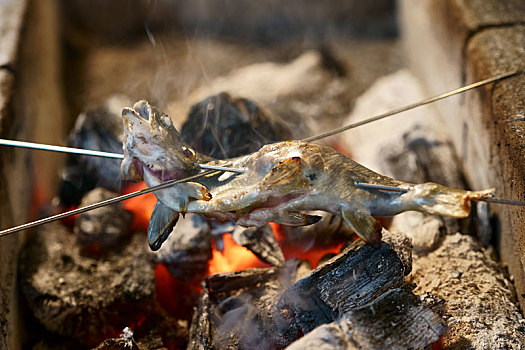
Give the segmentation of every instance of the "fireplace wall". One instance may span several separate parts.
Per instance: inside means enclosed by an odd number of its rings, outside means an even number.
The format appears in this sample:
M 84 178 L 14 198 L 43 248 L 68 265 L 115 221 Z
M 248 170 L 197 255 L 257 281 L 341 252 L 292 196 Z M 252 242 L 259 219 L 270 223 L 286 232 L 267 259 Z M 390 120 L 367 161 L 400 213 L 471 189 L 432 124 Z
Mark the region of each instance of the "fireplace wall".
M 63 93 L 61 89 L 61 56 L 58 3 L 53 0 L 33 1 L 9 0 L 0 2 L 0 137 L 19 140 L 57 144 L 63 144 L 68 127 L 64 117 Z M 56 188 L 59 179 L 57 170 L 61 165 L 63 157 L 43 152 L 1 147 L 0 155 L 0 227 L 7 228 L 30 220 L 32 208 L 37 208 L 40 203 L 50 199 Z M 16 281 L 18 252 L 25 239 L 25 231 L 0 239 L 0 349 L 20 349 L 24 333 Z
M 76 80 L 77 76 L 63 77 L 62 35 L 80 44 L 94 39 L 119 40 L 131 34 L 144 32 L 145 24 L 158 28 L 172 28 L 183 33 L 195 33 L 201 30 L 228 36 L 235 35 L 225 23 L 237 23 L 234 31 L 244 33 L 244 40 L 275 40 L 275 25 L 300 38 L 306 28 L 313 28 L 304 39 L 314 42 L 330 32 L 341 35 L 365 32 L 372 38 L 376 35 L 396 35 L 392 11 L 393 1 L 347 2 L 344 8 L 338 7 L 340 2 L 328 1 L 322 9 L 316 8 L 317 2 L 291 1 L 284 11 L 277 1 L 267 1 L 267 7 L 256 8 L 248 7 L 253 2 L 239 1 L 235 9 L 225 12 L 220 22 L 211 22 L 218 9 L 223 10 L 227 1 L 214 2 L 215 9 L 207 7 L 208 1 L 178 2 L 158 1 L 156 10 L 144 6 L 143 11 L 134 11 L 146 2 L 113 1 L 108 8 L 108 1 L 10 0 L 0 2 L 0 137 L 62 145 L 76 113 L 66 116 L 74 101 L 65 101 L 63 81 Z M 485 0 L 470 1 L 450 0 L 436 2 L 428 0 L 416 2 L 399 0 L 400 15 L 399 19 L 413 70 L 424 83 L 430 95 L 499 73 L 502 68 L 524 67 L 525 58 L 523 53 L 525 5 L 518 0 L 500 2 Z M 464 167 L 471 183 L 476 189 L 495 186 L 499 197 L 525 200 L 525 157 L 523 145 L 523 102 L 525 98 L 525 79 L 524 75 L 497 83 L 494 89 L 486 88 L 441 102 L 437 105 L 451 129 L 455 144 L 464 160 Z M 41 152 L 1 148 L 0 177 L 0 223 L 3 228 L 28 221 L 33 193 L 37 190 L 37 200 L 46 201 L 55 191 L 62 157 Z M 22 334 L 16 289 L 17 255 L 25 236 L 21 233 L 0 239 L 0 349 L 15 349 L 20 347 Z M 525 233 L 524 208 L 492 206 L 501 236 L 494 241 L 515 280 L 522 311 L 525 306 L 525 260 Z M 291 7 L 301 11 L 301 20 L 294 20 L 296 13 L 287 12 Z M 70 21 L 62 22 L 61 10 L 67 11 Z M 90 11 L 101 11 L 95 23 Z M 268 25 L 265 17 L 282 19 Z M 259 30 L 249 29 L 252 23 L 259 24 Z M 76 22 L 77 28 L 68 27 Z
M 401 30 L 412 69 L 424 84 L 430 96 L 473 82 L 515 69 L 525 70 L 525 3 L 519 0 L 503 1 L 482 0 L 470 1 L 456 0 L 434 1 L 428 0 L 415 2 L 407 0 L 399 1 Z M 525 75 L 522 74 L 437 103 L 437 107 L 450 130 L 454 145 L 461 157 L 462 165 L 470 183 L 475 189 L 495 187 L 497 197 L 525 201 L 525 150 L 524 145 L 525 121 Z M 490 205 L 494 226 L 494 236 L 492 241 L 514 280 L 522 313 L 525 307 L 525 208 L 505 205 Z
M 15 83 L 15 74 L 14 67 L 17 57 L 19 32 L 22 24 L 25 5 L 23 1 L 5 1 L 0 4 L 1 17 L 0 22 L 0 131 L 2 138 L 12 133 L 8 131 L 17 126 L 14 120 L 13 88 Z M 16 290 L 17 257 L 21 239 L 20 235 L 13 236 L 4 238 L 0 244 L 0 278 L 1 282 L 0 295 L 0 349 L 8 349 L 20 347 L 18 300 Z M 24 187 L 28 186 L 28 181 L 21 181 L 12 177 L 14 171 L 27 172 L 27 163 L 20 157 L 21 153 L 17 150 L 11 150 L 3 148 L 0 152 L 0 197 L 2 201 L 0 208 L 0 221 L 1 227 L 9 227 L 19 220 L 26 221 L 29 207 L 29 196 L 23 195 Z M 19 195 L 18 200 L 11 205 L 11 197 Z M 24 135 L 23 130 L 19 134 Z

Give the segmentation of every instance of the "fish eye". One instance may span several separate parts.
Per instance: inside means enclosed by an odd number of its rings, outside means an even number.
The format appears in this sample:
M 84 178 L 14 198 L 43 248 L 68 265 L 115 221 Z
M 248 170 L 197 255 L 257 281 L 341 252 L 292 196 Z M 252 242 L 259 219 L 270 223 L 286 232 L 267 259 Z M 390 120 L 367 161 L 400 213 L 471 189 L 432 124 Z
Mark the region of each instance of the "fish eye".
M 190 148 L 184 146 L 183 145 L 182 150 L 183 153 L 186 157 L 191 158 L 195 157 L 195 151 Z
M 170 117 L 168 115 L 164 114 L 159 118 L 161 122 L 161 123 L 164 127 L 168 128 L 172 126 L 172 122 Z

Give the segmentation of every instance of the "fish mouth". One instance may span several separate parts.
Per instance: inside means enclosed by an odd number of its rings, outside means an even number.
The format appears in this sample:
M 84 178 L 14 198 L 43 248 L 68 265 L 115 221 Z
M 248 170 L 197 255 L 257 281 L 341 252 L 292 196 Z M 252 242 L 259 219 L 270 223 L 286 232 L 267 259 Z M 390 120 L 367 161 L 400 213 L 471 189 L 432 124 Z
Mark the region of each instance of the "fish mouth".
M 164 182 L 172 180 L 180 180 L 185 178 L 191 175 L 189 172 L 183 169 L 171 170 L 156 170 L 152 169 L 146 165 L 143 165 L 142 170 L 143 168 L 143 172 L 146 171 L 153 176 L 159 180 L 159 181 Z M 145 163 L 140 162 L 143 164 Z
M 184 153 L 185 143 L 174 127 L 169 116 L 152 106 L 145 99 L 135 103 L 132 108 L 128 107 L 122 109 L 122 116 L 125 130 L 123 147 L 125 156 L 121 166 L 122 178 L 126 180 L 139 181 L 145 177 L 145 172 L 162 182 L 170 180 L 179 179 L 195 174 L 199 171 L 197 158 L 194 152 L 189 155 Z
M 152 113 L 152 111 L 151 107 L 147 101 L 142 100 L 137 102 L 136 102 L 133 107 L 134 110 L 138 115 L 144 119 L 149 121 L 151 117 Z
M 143 133 L 147 135 L 154 134 L 153 130 L 154 130 L 156 124 L 155 121 L 154 109 L 146 100 L 142 100 L 137 102 L 131 107 L 124 107 L 122 110 L 122 117 L 126 132 L 136 135 L 140 133 Z
M 150 121 L 151 113 L 151 109 L 148 104 L 148 106 L 141 106 L 143 108 L 135 109 L 138 103 L 134 104 L 134 108 L 126 107 L 122 109 L 122 115 L 125 128 L 128 132 L 132 132 L 136 128 L 147 128 L 142 130 L 147 130 L 151 128 L 151 119 Z
M 150 121 L 152 114 L 152 109 L 150 105 L 147 101 L 143 100 L 140 100 L 135 103 L 132 108 L 128 107 L 124 108 L 123 111 L 123 115 L 126 113 L 132 113 L 134 116 L 142 118 L 143 120 Z
M 123 180 L 136 182 L 144 180 L 144 172 L 147 171 L 151 175 L 156 178 L 160 181 L 163 182 L 171 180 L 179 180 L 189 176 L 191 174 L 184 169 L 168 170 L 160 169 L 162 170 L 157 170 L 138 159 L 134 158 L 131 160 L 126 160 L 122 162 L 121 171 Z
M 121 164 L 121 175 L 123 180 L 129 181 L 138 182 L 143 180 L 143 166 L 140 165 L 141 162 L 137 159 L 130 160 L 126 157 Z

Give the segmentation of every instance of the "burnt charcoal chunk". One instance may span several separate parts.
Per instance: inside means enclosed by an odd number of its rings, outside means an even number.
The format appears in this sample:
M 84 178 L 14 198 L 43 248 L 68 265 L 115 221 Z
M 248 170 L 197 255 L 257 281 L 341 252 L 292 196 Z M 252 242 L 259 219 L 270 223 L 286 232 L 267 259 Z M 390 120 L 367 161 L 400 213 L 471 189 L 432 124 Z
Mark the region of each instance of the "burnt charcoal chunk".
M 204 280 L 204 286 L 198 306 L 194 314 L 191 327 L 188 349 L 223 349 L 230 348 L 253 349 L 273 348 L 273 335 L 275 328 L 273 320 L 273 309 L 280 293 L 305 274 L 306 265 L 298 260 L 289 260 L 281 267 L 275 267 L 263 269 L 250 269 L 236 272 L 211 275 Z
M 411 271 L 411 243 L 406 237 L 393 235 L 384 230 L 384 241 L 379 249 L 373 247 L 360 241 L 350 244 L 343 252 L 316 269 L 309 275 L 300 280 L 284 292 L 277 304 L 278 311 L 284 318 L 283 327 L 278 330 L 282 333 L 281 339 L 290 339 L 290 335 L 295 334 L 296 339 L 301 334 L 306 334 L 322 324 L 336 320 L 347 312 L 360 307 L 370 302 L 389 289 L 399 287 L 404 284 L 405 276 Z
M 378 302 L 394 289 L 402 287 L 411 268 L 411 246 L 409 240 L 401 235 L 393 235 L 385 231 L 385 241 L 379 249 L 374 248 L 359 241 L 350 244 L 343 252 L 309 273 L 305 273 L 302 265 L 292 260 L 288 261 L 281 267 L 274 267 L 266 269 L 255 269 L 209 276 L 205 279 L 200 301 L 195 313 L 190 331 L 189 349 L 257 348 L 283 348 L 318 326 L 339 320 L 351 312 L 371 318 L 370 324 L 383 316 L 371 317 L 367 308 L 370 303 Z M 412 327 L 413 318 L 405 318 L 407 328 Z M 392 307 L 397 309 L 398 305 L 388 304 L 384 308 Z M 404 325 L 400 325 L 398 329 L 404 329 Z
M 121 114 L 122 107 L 129 104 L 129 100 L 125 96 L 116 95 L 109 98 L 104 105 L 86 111 L 79 115 L 74 128 L 68 136 L 68 147 L 108 152 L 122 154 L 122 134 L 123 130 Z M 59 190 L 59 197 L 63 205 L 68 206 L 78 204 L 85 193 L 97 187 L 101 187 L 116 192 L 120 191 L 122 182 L 120 172 L 121 160 L 90 156 L 68 155 L 66 165 L 62 173 L 62 180 Z
M 408 285 L 403 287 L 390 290 L 379 297 L 372 302 L 343 315 L 343 317 L 332 323 L 320 326 L 302 338 L 290 345 L 287 349 L 291 350 L 326 349 L 422 349 L 438 340 L 439 336 L 445 331 L 446 327 L 440 315 L 433 309 L 432 305 L 426 305 L 427 298 L 422 300 L 411 292 L 414 285 Z
M 129 231 L 129 227 L 133 218 L 133 214 L 122 207 L 122 203 L 117 203 L 112 205 L 99 208 L 78 215 L 75 221 L 74 230 L 78 242 L 86 246 L 90 244 L 99 244 L 103 247 L 111 247 L 122 241 Z M 81 203 L 81 207 L 100 202 L 117 196 L 117 194 L 102 188 L 96 188 L 85 195 Z
M 201 279 L 208 269 L 208 262 L 212 257 L 211 234 L 210 227 L 205 219 L 198 215 L 192 214 L 186 214 L 185 218 L 179 221 L 173 232 L 169 236 L 160 249 L 152 253 L 153 261 L 164 264 L 171 274 L 177 278 L 185 281 L 197 279 Z
M 192 107 L 187 120 L 182 127 L 181 134 L 184 140 L 198 151 L 210 156 L 221 159 L 236 157 L 257 151 L 263 145 L 277 141 L 289 139 L 291 134 L 287 128 L 272 117 L 252 101 L 244 98 L 234 98 L 225 92 L 205 99 Z

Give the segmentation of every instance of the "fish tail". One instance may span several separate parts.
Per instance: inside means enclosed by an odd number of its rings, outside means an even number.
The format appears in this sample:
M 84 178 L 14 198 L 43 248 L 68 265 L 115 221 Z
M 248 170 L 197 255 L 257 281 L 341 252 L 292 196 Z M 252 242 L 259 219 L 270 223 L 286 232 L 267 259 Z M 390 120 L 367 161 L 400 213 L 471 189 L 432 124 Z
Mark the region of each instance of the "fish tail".
M 490 189 L 479 191 L 469 191 L 447 187 L 431 182 L 415 185 L 406 193 L 400 196 L 404 203 L 412 210 L 418 211 L 426 214 L 458 218 L 464 218 L 469 215 L 471 207 L 471 200 L 474 200 L 493 197 L 494 189 Z

